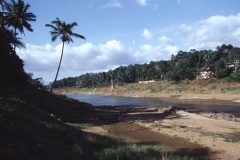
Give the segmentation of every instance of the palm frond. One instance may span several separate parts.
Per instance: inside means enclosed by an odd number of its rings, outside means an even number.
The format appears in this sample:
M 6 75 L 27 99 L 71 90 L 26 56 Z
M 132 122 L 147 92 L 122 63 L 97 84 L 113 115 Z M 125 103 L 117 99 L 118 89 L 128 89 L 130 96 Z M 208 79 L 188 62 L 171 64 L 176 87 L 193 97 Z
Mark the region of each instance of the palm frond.
M 78 38 L 84 39 L 86 40 L 84 36 L 77 34 L 72 32 L 73 27 L 78 25 L 77 24 L 76 22 L 75 22 L 68 24 L 64 21 L 62 21 L 57 17 L 56 19 L 51 22 L 51 24 L 47 24 L 44 26 L 49 27 L 54 30 L 49 32 L 51 33 L 50 34 L 54 37 L 52 37 L 52 41 L 55 41 L 57 37 L 60 37 L 61 41 L 64 42 L 73 42 L 72 38 L 70 37 L 72 36 Z
M 72 36 L 86 40 L 84 36 L 74 33 L 72 33 Z
M 60 35 L 56 35 L 52 36 L 51 40 L 54 42 L 58 37 Z

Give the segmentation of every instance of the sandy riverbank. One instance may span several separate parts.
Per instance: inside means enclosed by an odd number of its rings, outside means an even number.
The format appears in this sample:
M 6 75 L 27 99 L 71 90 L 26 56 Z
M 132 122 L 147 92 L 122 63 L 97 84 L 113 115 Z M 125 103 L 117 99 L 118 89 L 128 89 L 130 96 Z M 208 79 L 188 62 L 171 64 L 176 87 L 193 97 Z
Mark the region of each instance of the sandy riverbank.
M 240 103 L 240 95 L 236 94 L 170 94 L 152 93 L 146 93 L 142 92 L 136 93 L 118 93 L 117 91 L 115 92 L 90 92 L 72 91 L 54 90 L 55 93 L 62 94 L 83 94 L 92 95 L 111 96 L 117 96 L 136 97 L 148 97 L 163 98 L 167 98 L 183 100 L 223 100 L 231 101 Z
M 238 160 L 240 157 L 240 123 L 233 118 L 228 120 L 223 117 L 217 117 L 212 113 L 196 112 L 192 113 L 187 110 L 178 110 L 175 114 L 171 108 L 162 108 L 158 110 L 154 107 L 135 107 L 130 109 L 123 107 L 109 109 L 106 116 L 110 116 L 111 114 L 121 110 L 124 115 L 115 123 L 104 125 L 95 126 L 83 128 L 82 130 L 93 133 L 102 134 L 110 134 L 127 137 L 143 143 L 143 142 L 156 144 L 167 148 L 174 151 L 180 151 L 184 153 L 189 153 L 198 157 L 204 156 L 204 159 L 223 159 L 221 160 L 229 159 Z

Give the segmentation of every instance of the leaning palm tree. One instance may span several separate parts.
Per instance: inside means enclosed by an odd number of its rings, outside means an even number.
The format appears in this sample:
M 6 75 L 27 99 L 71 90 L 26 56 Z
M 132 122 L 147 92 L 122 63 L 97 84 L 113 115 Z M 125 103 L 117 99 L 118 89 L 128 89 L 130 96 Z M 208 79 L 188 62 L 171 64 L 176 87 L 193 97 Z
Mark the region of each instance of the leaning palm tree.
M 64 47 L 65 42 L 73 42 L 71 36 L 78 38 L 80 38 L 86 40 L 84 36 L 77 34 L 72 32 L 73 27 L 78 25 L 76 24 L 78 23 L 74 22 L 68 25 L 65 21 L 60 21 L 59 18 L 56 18 L 56 20 L 54 20 L 50 23 L 52 24 L 47 24 L 44 26 L 49 27 L 54 30 L 52 31 L 50 31 L 50 33 L 52 37 L 52 41 L 54 41 L 59 37 L 61 39 L 62 43 L 62 52 L 58 68 L 55 79 L 52 85 L 50 92 L 51 93 L 56 81 L 59 71 L 60 68 L 63 55 Z
M 28 31 L 33 32 L 33 30 L 28 22 L 32 22 L 36 21 L 36 17 L 33 13 L 29 12 L 28 11 L 30 7 L 29 3 L 28 5 L 27 3 L 26 6 L 23 0 L 18 0 L 18 2 L 15 2 L 15 0 L 11 0 L 11 3 L 4 3 L 4 8 L 5 8 L 7 12 L 3 12 L 4 16 L 4 22 L 7 26 L 8 27 L 13 27 L 15 32 L 15 38 L 17 35 L 16 31 L 18 30 L 20 33 L 25 35 L 24 33 L 24 29 L 25 27 Z M 14 51 L 16 47 L 17 46 L 14 46 Z

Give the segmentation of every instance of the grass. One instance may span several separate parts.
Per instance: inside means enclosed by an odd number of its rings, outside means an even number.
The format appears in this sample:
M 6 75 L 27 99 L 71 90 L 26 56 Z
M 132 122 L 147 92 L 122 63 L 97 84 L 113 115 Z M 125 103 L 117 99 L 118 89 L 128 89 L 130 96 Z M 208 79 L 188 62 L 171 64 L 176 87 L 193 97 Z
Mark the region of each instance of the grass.
M 224 92 L 233 92 L 238 91 L 240 90 L 236 87 L 231 87 L 233 88 L 229 87 L 224 87 L 226 88 L 222 88 L 221 91 Z
M 188 160 L 193 159 L 186 156 L 181 156 L 175 155 L 173 156 L 171 152 L 166 151 L 165 149 L 158 146 L 152 145 L 144 145 L 132 144 L 128 144 L 130 145 L 125 145 L 107 148 L 103 149 L 100 151 L 95 153 L 95 156 L 100 160 L 110 160 L 117 159 L 122 160 L 120 159 L 129 160 L 152 160 L 156 159 L 169 160 Z
M 68 123 L 68 125 L 78 128 L 90 126 L 88 124 L 84 123 Z
M 236 143 L 240 141 L 236 138 L 225 138 L 224 140 L 225 142 L 229 142 Z
M 82 145 L 80 145 L 77 143 L 76 143 L 72 146 L 72 150 L 74 153 L 78 153 L 82 154 Z
M 151 159 L 158 158 L 160 153 L 166 150 L 157 146 L 151 145 L 143 145 L 131 144 L 129 145 L 118 146 L 116 147 L 106 148 L 96 153 L 95 156 L 97 157 L 101 160 L 105 160 L 120 159 L 132 160 L 133 159 Z
M 208 94 L 215 93 L 219 94 L 220 93 L 225 94 L 223 93 L 239 94 L 240 92 L 238 83 L 227 82 L 217 79 L 209 79 L 207 80 L 196 80 L 190 81 L 184 82 L 186 81 L 173 82 L 160 80 L 155 82 L 155 83 L 142 84 L 136 83 L 131 83 L 127 84 L 123 87 L 116 87 L 116 91 L 115 92 L 119 94 L 132 93 L 140 93 L 142 92 L 150 94 L 154 93 L 173 94 L 171 93 L 179 94 L 177 93 L 184 94 Z M 94 88 L 83 88 L 79 89 L 78 87 L 74 87 L 67 89 L 70 91 L 83 92 L 87 93 L 91 92 L 95 92 Z M 109 93 L 110 87 L 98 87 L 97 89 L 97 93 Z M 227 84 L 232 84 L 234 85 L 229 85 Z

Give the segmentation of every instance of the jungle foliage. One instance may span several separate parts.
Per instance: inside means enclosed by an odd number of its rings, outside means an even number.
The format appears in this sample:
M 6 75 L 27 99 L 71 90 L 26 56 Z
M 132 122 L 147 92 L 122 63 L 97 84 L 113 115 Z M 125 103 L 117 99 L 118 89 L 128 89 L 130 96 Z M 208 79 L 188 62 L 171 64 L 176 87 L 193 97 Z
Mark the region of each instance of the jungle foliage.
M 20 0 L 16 1 L 12 0 L 9 2 L 2 0 L 0 2 L 1 7 L 0 14 L 0 88 L 6 89 L 6 88 L 23 86 L 32 82 L 32 74 L 29 74 L 24 71 L 24 61 L 17 55 L 16 51 L 16 47 L 21 49 L 25 49 L 25 45 L 21 42 L 17 31 L 22 34 L 24 34 L 24 28 L 30 31 L 34 31 L 33 30 L 28 22 L 31 21 L 35 21 L 36 16 L 30 12 L 27 12 L 31 5 L 27 4 L 25 5 L 24 1 Z

